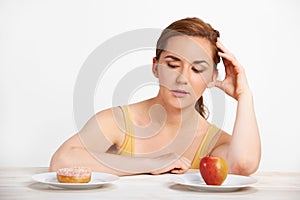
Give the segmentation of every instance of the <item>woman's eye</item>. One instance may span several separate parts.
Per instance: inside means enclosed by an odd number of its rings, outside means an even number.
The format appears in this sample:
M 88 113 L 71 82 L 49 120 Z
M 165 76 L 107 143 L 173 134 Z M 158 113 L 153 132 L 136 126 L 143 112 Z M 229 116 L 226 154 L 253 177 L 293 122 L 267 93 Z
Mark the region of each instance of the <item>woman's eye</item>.
M 174 65 L 169 63 L 167 63 L 168 67 L 173 68 L 180 67 L 178 65 Z
M 205 70 L 202 69 L 192 68 L 192 70 L 196 73 L 201 73 Z

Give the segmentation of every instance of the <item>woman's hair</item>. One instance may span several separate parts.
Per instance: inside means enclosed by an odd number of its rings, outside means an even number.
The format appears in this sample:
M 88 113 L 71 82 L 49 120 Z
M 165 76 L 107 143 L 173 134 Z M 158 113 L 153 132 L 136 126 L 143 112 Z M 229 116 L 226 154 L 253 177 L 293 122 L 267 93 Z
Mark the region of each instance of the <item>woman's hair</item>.
M 214 68 L 216 69 L 217 64 L 220 62 L 220 58 L 218 55 L 218 49 L 216 46 L 217 39 L 220 35 L 218 31 L 212 28 L 212 26 L 198 18 L 186 18 L 174 22 L 164 29 L 159 38 L 157 42 L 156 49 L 156 58 L 158 61 L 162 52 L 166 47 L 168 39 L 175 36 L 185 35 L 190 36 L 195 36 L 207 39 L 211 44 L 213 48 L 212 50 L 213 54 Z M 202 95 L 196 103 L 196 109 L 200 114 L 203 118 L 208 118 L 208 111 L 204 105 L 203 98 Z

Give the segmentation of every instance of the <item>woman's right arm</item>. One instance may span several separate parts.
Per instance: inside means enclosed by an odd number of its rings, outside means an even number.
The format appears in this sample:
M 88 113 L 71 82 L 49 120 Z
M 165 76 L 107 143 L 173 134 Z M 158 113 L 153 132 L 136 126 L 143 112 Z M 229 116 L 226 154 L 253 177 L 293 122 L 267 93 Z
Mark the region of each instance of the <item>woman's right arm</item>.
M 108 165 L 115 165 L 114 160 L 122 165 L 124 165 L 124 158 L 121 156 L 105 153 L 101 153 L 97 156 L 93 156 L 82 144 L 79 136 L 80 135 L 76 134 L 65 142 L 63 144 L 55 153 L 52 158 L 50 164 L 50 171 L 55 171 L 60 168 L 76 166 L 83 166 L 91 168 L 92 171 L 96 171 L 114 174 L 122 176 L 124 175 L 128 175 L 140 173 L 146 173 L 146 171 L 137 171 L 139 170 L 132 171 L 134 170 L 129 171 L 121 170 L 121 165 L 119 170 L 112 166 L 111 167 Z M 125 160 L 127 162 L 131 159 L 127 158 Z M 100 160 L 102 156 L 105 159 Z
M 154 158 L 135 157 L 123 156 L 107 153 L 101 153 L 95 156 L 91 155 L 87 150 L 82 144 L 77 133 L 69 139 L 56 151 L 51 160 L 50 167 L 49 171 L 55 171 L 60 168 L 76 166 L 83 166 L 91 168 L 92 171 L 96 171 L 113 174 L 120 176 L 149 173 L 152 174 L 159 174 L 167 172 L 176 173 L 183 173 L 189 169 L 190 165 L 187 161 L 171 153 Z
M 124 121 L 120 115 L 119 111 L 114 112 L 113 116 L 113 110 L 107 110 L 100 113 L 90 119 L 80 132 L 76 134 L 63 143 L 54 154 L 50 163 L 50 171 L 55 171 L 60 168 L 78 166 L 90 167 L 92 171 L 96 171 L 114 174 L 121 176 L 128 175 L 148 173 L 157 174 L 170 171 L 171 173 L 182 173 L 188 169 L 179 157 L 171 153 L 155 158 L 136 157 L 124 156 L 108 153 L 107 150 L 113 145 L 122 143 L 124 134 L 122 130 L 125 126 L 122 122 Z M 171 171 L 175 168 L 178 169 L 183 168 L 183 170 Z M 121 123 L 117 124 L 118 120 Z

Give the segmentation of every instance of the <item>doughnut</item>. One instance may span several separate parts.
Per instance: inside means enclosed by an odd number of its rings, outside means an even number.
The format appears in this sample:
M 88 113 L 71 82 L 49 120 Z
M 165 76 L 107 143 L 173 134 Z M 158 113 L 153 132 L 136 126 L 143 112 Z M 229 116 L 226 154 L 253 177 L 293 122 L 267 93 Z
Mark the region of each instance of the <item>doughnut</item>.
M 91 171 L 89 168 L 83 167 L 75 167 L 71 168 L 64 168 L 58 169 L 56 173 L 57 179 L 60 183 L 86 183 L 90 182 L 91 178 Z

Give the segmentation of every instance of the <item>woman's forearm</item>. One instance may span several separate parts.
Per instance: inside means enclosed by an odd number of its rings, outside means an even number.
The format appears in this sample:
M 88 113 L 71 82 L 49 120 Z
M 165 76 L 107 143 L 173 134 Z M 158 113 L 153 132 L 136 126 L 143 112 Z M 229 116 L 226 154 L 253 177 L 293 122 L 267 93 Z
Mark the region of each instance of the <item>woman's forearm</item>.
M 232 139 L 229 147 L 228 158 L 229 163 L 233 172 L 241 173 L 242 170 L 244 174 L 250 174 L 254 172 L 257 168 L 259 164 L 261 155 L 261 148 L 259 132 L 258 125 L 256 119 L 254 108 L 253 99 L 251 91 L 249 91 L 241 95 L 238 100 L 236 118 L 233 130 Z
M 130 175 L 130 174 L 118 171 L 110 168 L 104 165 L 96 159 L 89 153 L 84 148 L 76 147 L 70 147 L 72 148 L 67 148 L 59 149 L 53 156 L 51 160 L 50 165 L 49 171 L 55 171 L 59 169 L 60 168 L 79 166 L 87 167 L 91 168 L 92 171 L 96 171 L 114 174 L 119 175 Z
M 159 156 L 159 157 L 152 158 L 148 157 L 138 157 L 124 156 L 113 154 L 106 153 L 102 153 L 95 156 L 94 157 L 101 166 L 111 171 L 111 172 L 107 171 L 107 172 L 117 174 L 114 172 L 116 172 L 120 175 L 127 175 L 140 174 L 151 173 L 158 170 L 170 165 L 175 162 L 178 158 L 175 154 L 171 153 Z
M 176 156 L 171 154 L 167 154 L 156 158 L 132 157 L 128 156 L 122 156 L 114 154 L 106 153 L 94 154 L 90 152 L 83 148 L 77 147 L 71 147 L 73 148 L 66 149 L 61 152 L 58 151 L 53 157 L 51 161 L 50 167 L 49 171 L 55 171 L 60 168 L 66 167 L 79 166 L 83 166 L 91 168 L 92 171 L 96 171 L 108 173 L 117 175 L 122 176 L 138 174 L 150 173 L 157 170 L 162 168 L 176 160 Z

